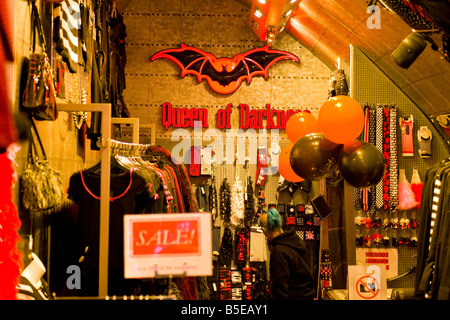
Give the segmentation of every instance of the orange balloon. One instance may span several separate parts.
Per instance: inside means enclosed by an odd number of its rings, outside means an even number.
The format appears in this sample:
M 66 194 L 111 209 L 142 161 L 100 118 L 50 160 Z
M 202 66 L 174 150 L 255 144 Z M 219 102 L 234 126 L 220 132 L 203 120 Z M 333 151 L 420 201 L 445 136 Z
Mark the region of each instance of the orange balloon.
M 364 111 L 360 104 L 355 100 L 347 96 L 340 95 L 331 98 L 323 104 L 319 112 L 318 121 L 319 128 L 328 140 L 338 144 L 343 144 L 355 140 L 361 133 L 364 127 Z
M 295 143 L 292 143 L 282 149 L 279 155 L 278 164 L 278 170 L 281 176 L 283 176 L 287 181 L 292 182 L 301 182 L 305 180 L 296 174 L 293 170 L 290 164 L 290 156 L 291 150 L 294 144 Z
M 316 133 L 320 132 L 318 121 L 310 112 L 297 112 L 291 116 L 288 120 L 286 124 L 286 132 L 289 139 L 292 143 L 294 143 L 304 136 L 311 133 Z

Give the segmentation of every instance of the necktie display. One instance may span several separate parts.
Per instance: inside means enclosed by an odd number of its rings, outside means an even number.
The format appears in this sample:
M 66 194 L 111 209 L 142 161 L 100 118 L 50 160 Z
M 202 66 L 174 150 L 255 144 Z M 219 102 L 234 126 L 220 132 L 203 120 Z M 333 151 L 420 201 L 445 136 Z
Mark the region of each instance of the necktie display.
M 355 224 L 357 228 L 356 247 L 363 247 L 413 247 L 417 245 L 416 234 L 410 230 L 417 229 L 417 220 L 414 214 L 406 211 L 419 209 L 418 204 L 420 200 L 415 200 L 415 194 L 412 190 L 412 186 L 405 177 L 404 169 L 400 170 L 403 176 L 399 177 L 399 147 L 402 137 L 396 135 L 405 133 L 397 130 L 397 125 L 401 129 L 401 116 L 399 123 L 398 110 L 394 104 L 390 105 L 374 104 L 370 105 L 366 103 L 364 107 L 364 128 L 359 139 L 374 145 L 381 151 L 385 160 L 385 171 L 382 180 L 376 185 L 369 188 L 354 188 Z M 397 216 L 401 213 L 396 210 L 403 210 L 403 217 Z M 420 186 L 420 178 L 415 180 L 419 182 L 413 186 Z M 416 178 L 419 173 L 414 168 Z

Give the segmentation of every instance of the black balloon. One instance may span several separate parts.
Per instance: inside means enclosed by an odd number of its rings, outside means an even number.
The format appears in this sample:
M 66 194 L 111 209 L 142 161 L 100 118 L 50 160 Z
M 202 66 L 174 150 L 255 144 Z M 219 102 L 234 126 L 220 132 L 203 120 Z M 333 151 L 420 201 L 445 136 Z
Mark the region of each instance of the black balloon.
M 321 133 L 311 133 L 300 138 L 293 146 L 290 155 L 290 163 L 292 168 L 295 173 L 306 180 L 316 180 L 330 173 L 330 170 L 336 162 L 339 153 L 340 145 L 332 142 L 325 138 L 325 136 Z
M 376 185 L 383 178 L 385 167 L 385 160 L 381 151 L 375 146 L 373 144 L 362 141 L 353 141 L 343 145 L 343 147 L 340 151 L 338 161 L 340 171 L 343 177 L 348 183 L 354 187 L 363 188 L 367 188 Z

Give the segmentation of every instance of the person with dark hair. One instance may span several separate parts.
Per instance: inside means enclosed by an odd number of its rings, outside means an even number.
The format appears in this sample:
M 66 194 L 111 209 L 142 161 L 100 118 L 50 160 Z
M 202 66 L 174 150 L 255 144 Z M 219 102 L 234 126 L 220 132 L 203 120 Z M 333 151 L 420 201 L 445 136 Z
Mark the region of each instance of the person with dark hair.
M 273 300 L 314 300 L 316 293 L 312 271 L 309 263 L 305 244 L 296 233 L 295 229 L 287 230 L 285 233 L 282 228 L 282 218 L 275 208 L 271 208 L 259 217 L 258 222 L 266 238 L 270 241 L 272 245 L 269 268 L 272 285 Z

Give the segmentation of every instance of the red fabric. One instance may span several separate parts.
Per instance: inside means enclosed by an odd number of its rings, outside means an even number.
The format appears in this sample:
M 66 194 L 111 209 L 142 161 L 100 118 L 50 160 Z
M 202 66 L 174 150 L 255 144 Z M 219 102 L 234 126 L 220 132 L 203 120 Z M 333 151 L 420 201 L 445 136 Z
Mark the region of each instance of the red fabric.
M 17 249 L 17 244 L 20 240 L 17 230 L 20 228 L 21 222 L 18 217 L 17 206 L 12 202 L 13 192 L 13 186 L 16 182 L 15 174 L 13 168 L 13 162 L 6 152 L 0 154 L 0 244 L 0 300 L 16 300 L 16 288 L 22 267 L 21 256 L 21 252 Z
M 2 124 L 0 127 L 0 149 L 6 149 L 9 145 L 17 140 L 17 132 L 10 108 L 10 102 L 8 98 L 8 89 L 6 83 L 6 77 L 5 72 L 6 60 L 12 61 L 13 59 L 10 24 L 8 17 L 9 17 L 7 1 L 1 1 L 0 4 L 0 85 L 0 117 Z

